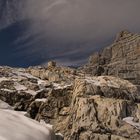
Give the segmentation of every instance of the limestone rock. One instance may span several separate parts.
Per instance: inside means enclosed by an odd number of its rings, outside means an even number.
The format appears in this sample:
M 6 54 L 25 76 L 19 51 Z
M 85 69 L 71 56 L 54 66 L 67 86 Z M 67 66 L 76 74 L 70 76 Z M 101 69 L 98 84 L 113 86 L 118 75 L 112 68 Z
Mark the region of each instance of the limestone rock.
M 51 68 L 56 67 L 56 62 L 55 61 L 51 61 L 49 62 L 48 63 L 48 68 Z
M 60 85 L 56 87 L 53 88 L 55 89 L 50 90 L 47 95 L 45 101 L 40 99 L 41 100 L 37 100 L 37 99 L 31 103 L 27 111 L 31 117 L 37 120 L 39 120 L 43 119 L 47 122 L 58 121 L 59 115 L 63 117 L 65 113 L 67 116 L 68 110 L 66 114 L 66 107 L 69 107 L 71 102 L 72 86 L 68 86 L 62 87 Z M 54 120 L 55 119 L 57 120 Z
M 122 136 L 111 135 L 111 140 L 130 140 L 128 138 L 120 137 Z
M 129 85 L 125 80 L 120 81 L 120 79 L 112 79 L 112 77 L 106 77 L 108 80 L 104 82 L 103 77 L 99 78 L 100 77 L 95 77 L 91 80 L 84 79 L 76 79 L 74 87 L 72 102 L 70 111 L 67 122 L 67 127 L 68 131 L 66 140 L 84 140 L 82 139 L 87 140 L 97 139 L 101 140 L 105 139 L 106 140 L 119 139 L 126 140 L 136 138 L 139 136 L 139 132 L 138 134 L 136 129 L 135 131 L 132 126 L 129 125 L 129 127 L 123 122 L 123 118 L 127 117 L 128 116 L 136 116 L 138 112 L 137 105 L 138 104 L 133 103 L 132 105 L 131 102 L 131 93 L 133 97 L 133 93 L 130 87 L 133 86 L 135 90 L 135 86 L 130 83 Z M 128 95 L 130 98 L 128 99 L 124 97 L 125 98 L 120 98 L 119 96 L 105 97 L 104 94 L 100 94 L 100 93 L 96 88 L 97 84 L 100 87 L 104 86 L 105 87 L 110 87 L 110 88 L 115 85 L 117 88 L 116 92 L 119 91 L 119 85 L 122 85 L 122 82 L 125 83 L 123 88 L 129 90 Z M 123 132 L 127 127 L 131 129 L 124 134 Z M 110 78 L 112 82 L 113 83 L 107 82 Z M 108 95 L 110 91 L 108 90 Z M 140 95 L 136 95 L 137 97 Z M 102 93 L 104 92 L 103 90 Z M 130 112 L 127 111 L 129 110 Z
M 110 76 L 99 76 L 97 77 L 86 77 L 82 79 L 76 79 L 75 82 L 75 86 L 74 91 L 75 89 L 76 96 L 96 95 L 100 95 L 105 97 L 110 98 L 124 99 L 134 101 L 139 101 L 139 97 L 140 95 L 138 91 L 136 86 L 129 82 L 125 80 L 122 80 L 122 79 Z
M 64 140 L 139 140 L 140 132 L 139 128 L 140 124 L 140 94 L 137 86 L 126 80 L 123 80 L 117 77 L 111 76 L 94 76 L 87 74 L 82 71 L 70 68 L 64 67 L 53 67 L 49 68 L 40 66 L 41 67 L 31 67 L 26 69 L 5 67 L 0 67 L 0 99 L 5 102 L 0 102 L 0 107 L 3 109 L 9 109 L 9 107 L 6 103 L 10 104 L 15 111 L 24 111 L 24 115 L 38 121 L 43 125 L 47 124 L 51 125 L 56 133 L 61 133 L 60 138 L 64 135 Z M 98 63 L 97 67 L 100 74 L 102 71 L 107 72 L 104 66 L 111 61 L 110 56 L 111 49 L 108 48 L 103 51 L 102 57 L 98 53 L 95 58 L 94 64 Z M 125 121 L 126 118 L 133 118 L 130 123 Z M 128 34 L 124 32 L 120 37 L 123 41 L 123 34 Z M 9 128 L 5 126 L 5 130 Z M 8 114 L 12 114 L 9 111 Z M 26 136 L 26 134 L 22 134 Z
M 140 65 L 140 35 L 138 34 L 134 34 L 128 31 L 122 31 L 117 35 L 116 39 L 113 44 L 108 47 L 107 47 L 100 52 L 101 53 L 96 53 L 91 56 L 87 65 L 85 65 L 84 69 L 86 73 L 88 73 L 99 76 L 100 75 L 111 75 L 115 76 L 128 80 L 133 83 L 133 84 L 138 85 L 140 84 L 140 71 L 139 73 Z

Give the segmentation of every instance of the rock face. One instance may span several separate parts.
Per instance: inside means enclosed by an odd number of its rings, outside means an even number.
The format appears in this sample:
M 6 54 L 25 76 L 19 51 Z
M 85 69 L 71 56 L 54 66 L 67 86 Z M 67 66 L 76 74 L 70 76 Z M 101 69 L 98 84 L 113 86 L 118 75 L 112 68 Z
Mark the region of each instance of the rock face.
M 70 133 L 70 140 L 94 140 L 92 139 L 99 140 L 120 140 L 139 139 L 139 132 L 138 134 L 135 130 L 135 133 L 132 126 L 127 124 L 128 123 L 123 122 L 123 118 L 125 118 L 129 116 L 133 116 L 135 118 L 139 118 L 139 111 L 138 109 L 139 103 L 136 103 L 131 100 L 131 97 L 135 96 L 140 96 L 138 94 L 135 86 L 130 83 L 126 83 L 126 82 L 119 79 L 113 80 L 112 77 L 96 77 L 98 78 L 93 77 L 95 78 L 77 79 L 75 82 L 73 95 L 70 114 L 68 118 L 69 129 Z M 108 94 L 112 91 L 111 89 L 115 87 L 116 89 L 116 95 L 114 94 Z M 123 89 L 125 89 L 126 93 L 125 91 L 126 96 L 120 97 L 125 94 L 123 93 Z M 124 83 L 122 88 L 121 86 L 122 82 Z M 128 100 L 127 94 L 130 98 Z M 133 95 L 136 94 L 137 92 L 137 95 Z M 110 89 L 105 89 L 108 88 Z M 129 92 L 132 91 L 134 92 Z
M 90 57 L 89 62 L 86 66 L 84 66 L 85 71 L 91 74 L 99 76 L 100 75 L 112 75 L 128 80 L 132 82 L 133 84 L 138 85 L 140 84 L 140 70 L 139 72 L 140 66 L 140 35 L 131 33 L 127 31 L 122 31 L 117 35 L 116 39 L 112 45 L 104 49 L 103 50 L 102 52 L 93 54 L 93 55 Z
M 3 109 L 0 113 L 0 124 L 5 121 L 9 122 L 8 124 L 4 124 L 4 133 L 0 130 L 0 136 L 5 138 L 5 134 L 10 128 L 11 133 L 9 136 L 16 140 L 18 136 L 14 135 L 14 131 L 13 127 L 23 128 L 23 123 L 25 123 L 24 128 L 28 127 L 33 128 L 33 134 L 38 134 L 39 138 L 34 136 L 31 136 L 28 130 L 23 132 L 19 129 L 21 135 L 24 140 L 33 139 L 41 139 L 47 138 L 45 134 L 47 133 L 50 137 L 50 132 L 46 128 L 46 132 L 42 134 L 39 129 L 36 129 L 36 125 L 28 125 L 28 121 L 35 122 L 28 118 L 34 119 L 44 125 L 49 124 L 53 126 L 53 129 L 58 137 L 56 140 L 61 140 L 63 135 L 64 140 L 139 140 L 140 132 L 140 94 L 138 90 L 137 86 L 126 80 L 123 80 L 117 77 L 109 76 L 94 76 L 81 72 L 78 70 L 65 67 L 58 67 L 57 65 L 49 64 L 48 63 L 48 67 L 31 67 L 26 69 L 5 67 L 0 67 L 0 101 L 0 108 Z M 10 121 L 6 119 L 8 115 L 15 123 L 12 126 Z M 22 111 L 25 116 L 18 116 L 18 115 Z M 15 121 L 15 116 L 19 118 L 19 120 Z M 6 117 L 1 116 L 1 112 Z M 11 111 L 6 110 L 11 108 Z M 55 140 L 54 137 L 50 140 Z M 16 112 L 12 111 L 13 108 Z M 30 118 L 25 117 L 26 116 Z M 8 125 L 9 123 L 10 127 Z

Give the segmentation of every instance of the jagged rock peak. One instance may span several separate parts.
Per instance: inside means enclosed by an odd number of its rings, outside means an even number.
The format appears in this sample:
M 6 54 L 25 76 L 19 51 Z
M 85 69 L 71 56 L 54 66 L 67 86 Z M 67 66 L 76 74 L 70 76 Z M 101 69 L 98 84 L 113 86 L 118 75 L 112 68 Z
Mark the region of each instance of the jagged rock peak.
M 140 71 L 139 73 L 140 67 L 140 35 L 138 34 L 132 33 L 126 30 L 124 30 L 117 35 L 117 39 L 109 46 L 104 48 L 100 53 L 94 53 L 94 54 L 90 56 L 88 64 L 83 68 L 86 73 L 88 73 L 99 76 L 100 75 L 111 75 L 115 76 L 128 80 L 133 83 L 133 84 L 138 85 L 140 84 Z
M 123 30 L 116 35 L 116 39 L 115 42 L 117 42 L 126 38 L 130 37 L 134 35 L 133 33 L 127 30 Z
M 54 61 L 49 61 L 48 64 L 48 68 L 51 68 L 56 67 L 56 62 Z

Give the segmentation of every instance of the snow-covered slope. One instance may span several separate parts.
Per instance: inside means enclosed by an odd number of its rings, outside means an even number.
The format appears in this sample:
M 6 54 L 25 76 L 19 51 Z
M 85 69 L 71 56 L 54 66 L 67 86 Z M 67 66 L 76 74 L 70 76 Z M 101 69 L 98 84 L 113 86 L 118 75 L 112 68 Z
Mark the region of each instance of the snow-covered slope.
M 44 126 L 42 125 L 38 122 L 32 120 L 28 118 L 17 112 L 9 110 L 0 110 L 0 140 L 56 140 L 55 138 L 55 134 L 53 132 L 50 127 Z

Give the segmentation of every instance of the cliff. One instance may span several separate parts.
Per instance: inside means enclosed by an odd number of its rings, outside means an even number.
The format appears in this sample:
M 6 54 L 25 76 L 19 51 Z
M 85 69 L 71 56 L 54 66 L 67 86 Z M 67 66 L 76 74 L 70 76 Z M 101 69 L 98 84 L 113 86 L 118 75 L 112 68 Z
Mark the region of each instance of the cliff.
M 107 47 L 100 52 L 95 53 L 91 56 L 90 56 L 88 64 L 84 66 L 84 71 L 85 69 L 86 73 L 89 73 L 93 75 L 113 75 L 122 78 L 131 82 L 136 85 L 139 85 L 140 83 L 140 70 L 139 72 L 140 66 L 140 35 L 138 34 L 134 34 L 128 31 L 122 31 L 117 35 L 115 40 L 111 46 Z

